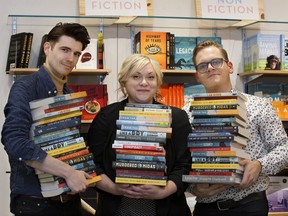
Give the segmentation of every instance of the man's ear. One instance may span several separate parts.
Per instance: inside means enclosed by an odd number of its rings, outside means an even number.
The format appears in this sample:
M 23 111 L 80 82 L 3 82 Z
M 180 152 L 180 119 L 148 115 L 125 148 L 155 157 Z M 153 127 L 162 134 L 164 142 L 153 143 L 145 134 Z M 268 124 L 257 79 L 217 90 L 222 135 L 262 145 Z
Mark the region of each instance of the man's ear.
M 234 67 L 232 62 L 230 60 L 229 62 L 228 60 L 227 65 L 229 69 L 229 73 L 232 74 L 234 71 Z
M 43 46 L 44 52 L 47 57 L 47 55 L 49 50 L 51 46 L 52 45 L 48 42 L 45 42 Z

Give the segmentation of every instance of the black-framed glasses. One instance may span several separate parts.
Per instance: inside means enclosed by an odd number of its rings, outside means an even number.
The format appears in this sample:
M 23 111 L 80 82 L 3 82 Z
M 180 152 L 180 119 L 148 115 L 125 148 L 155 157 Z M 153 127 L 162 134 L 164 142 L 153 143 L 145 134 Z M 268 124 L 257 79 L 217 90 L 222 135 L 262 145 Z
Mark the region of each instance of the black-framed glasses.
M 229 62 L 226 59 L 222 58 L 216 58 L 214 59 L 213 59 L 209 62 L 204 62 L 199 64 L 195 66 L 196 70 L 200 73 L 204 73 L 208 71 L 209 63 L 213 68 L 217 69 L 222 67 L 223 66 L 223 62 Z

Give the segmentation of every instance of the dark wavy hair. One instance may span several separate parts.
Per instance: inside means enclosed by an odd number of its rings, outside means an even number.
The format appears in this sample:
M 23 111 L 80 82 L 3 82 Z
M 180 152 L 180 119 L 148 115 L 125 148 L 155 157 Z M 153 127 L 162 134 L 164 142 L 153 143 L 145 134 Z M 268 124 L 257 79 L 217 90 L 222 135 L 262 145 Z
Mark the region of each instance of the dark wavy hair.
M 82 43 L 82 50 L 84 50 L 90 42 L 90 37 L 86 28 L 82 25 L 78 23 L 63 23 L 59 22 L 61 23 L 56 24 L 56 26 L 52 28 L 50 32 L 48 34 L 47 40 L 45 40 L 49 42 L 53 45 L 52 46 L 57 42 L 58 42 L 59 38 L 64 35 L 67 36 L 74 38 L 77 42 L 78 41 Z

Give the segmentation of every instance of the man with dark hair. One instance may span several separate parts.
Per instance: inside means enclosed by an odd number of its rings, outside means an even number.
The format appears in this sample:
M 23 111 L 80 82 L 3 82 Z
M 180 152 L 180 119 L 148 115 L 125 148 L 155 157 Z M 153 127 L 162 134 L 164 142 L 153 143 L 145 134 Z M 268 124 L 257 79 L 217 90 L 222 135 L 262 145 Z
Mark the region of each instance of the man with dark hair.
M 288 162 L 288 139 L 281 121 L 278 117 L 269 101 L 263 98 L 239 92 L 237 93 L 242 94 L 248 99 L 246 103 L 248 120 L 247 123 L 250 134 L 249 140 L 245 150 L 251 155 L 251 160 L 244 159 L 238 162 L 244 169 L 243 179 L 240 184 L 192 184 L 189 191 L 193 193 L 196 197 L 197 202 L 192 216 L 243 216 L 267 216 L 269 208 L 265 192 L 269 185 L 269 179 L 268 175 L 274 175 L 287 166 Z M 204 85 L 207 93 L 216 93 L 236 91 L 232 86 L 230 75 L 234 72 L 233 64 L 229 59 L 226 50 L 221 47 L 213 41 L 204 41 L 196 46 L 193 52 L 193 60 L 196 67 L 196 80 L 200 83 Z
M 50 156 L 33 142 L 30 138 L 29 134 L 32 123 L 32 118 L 29 105 L 29 101 L 70 93 L 71 91 L 66 87 L 67 77 L 75 66 L 82 51 L 89 43 L 90 38 L 86 28 L 80 24 L 74 23 L 59 23 L 49 32 L 47 41 L 44 44 L 44 50 L 46 57 L 44 65 L 40 68 L 38 72 L 18 80 L 12 86 L 4 112 L 6 118 L 3 127 L 1 140 L 8 155 L 11 169 L 10 185 L 11 195 L 10 210 L 17 216 L 45 216 L 58 215 L 77 216 L 81 215 L 81 201 L 78 193 L 86 190 L 88 185 L 86 179 L 92 176 L 82 171 L 75 170 L 67 164 Z M 49 198 L 43 198 L 39 181 L 34 169 L 36 169 L 65 179 L 72 193 Z

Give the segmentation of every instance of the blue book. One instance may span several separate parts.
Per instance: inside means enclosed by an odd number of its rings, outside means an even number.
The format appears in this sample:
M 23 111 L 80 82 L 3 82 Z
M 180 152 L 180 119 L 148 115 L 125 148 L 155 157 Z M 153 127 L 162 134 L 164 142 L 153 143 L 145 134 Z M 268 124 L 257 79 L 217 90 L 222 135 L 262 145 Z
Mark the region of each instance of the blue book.
M 193 61 L 192 62 L 193 51 L 196 46 L 196 37 L 177 37 L 176 35 L 175 40 L 175 46 L 174 50 L 175 54 L 174 60 L 175 58 L 175 70 L 195 70 L 195 67 Z
M 206 40 L 214 41 L 221 46 L 222 46 L 222 38 L 220 37 L 197 37 L 197 44 L 198 44 Z

